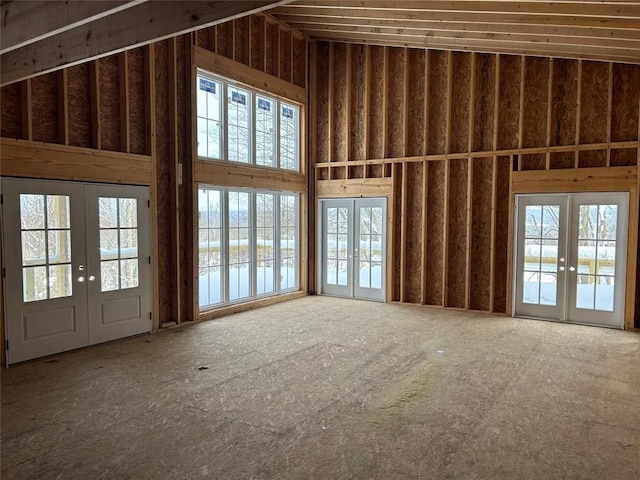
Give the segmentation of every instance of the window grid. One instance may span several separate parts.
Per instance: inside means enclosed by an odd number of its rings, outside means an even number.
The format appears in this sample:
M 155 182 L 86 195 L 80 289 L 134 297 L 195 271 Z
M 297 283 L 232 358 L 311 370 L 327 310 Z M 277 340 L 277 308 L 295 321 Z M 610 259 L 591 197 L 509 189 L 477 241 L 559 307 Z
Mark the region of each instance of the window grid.
M 298 226 L 299 196 L 295 194 L 224 189 L 201 185 L 199 189 L 199 276 L 199 302 L 201 310 L 298 289 L 299 263 L 298 254 L 299 230 Z M 209 252 L 211 248 L 210 240 L 212 231 L 219 232 L 221 243 L 219 248 L 221 263 L 213 266 Z M 213 217 L 219 217 L 221 222 L 211 226 Z M 219 267 L 219 274 L 212 274 L 212 266 Z M 210 202 L 211 196 L 216 196 L 216 201 Z M 222 215 L 211 214 L 218 210 Z
M 237 86 L 229 81 L 199 70 L 196 79 L 197 98 L 196 113 L 198 133 L 198 156 L 215 160 L 224 160 L 292 171 L 300 171 L 300 106 L 266 96 L 253 89 Z M 220 103 L 220 110 L 211 109 L 210 100 L 203 100 L 213 95 L 210 91 L 204 92 L 203 89 L 213 89 L 215 84 L 216 95 L 227 100 Z M 273 118 L 265 114 L 267 107 Z M 215 138 L 218 143 L 212 144 L 210 138 Z M 217 123 L 219 128 L 211 130 Z M 267 126 L 272 121 L 272 127 Z

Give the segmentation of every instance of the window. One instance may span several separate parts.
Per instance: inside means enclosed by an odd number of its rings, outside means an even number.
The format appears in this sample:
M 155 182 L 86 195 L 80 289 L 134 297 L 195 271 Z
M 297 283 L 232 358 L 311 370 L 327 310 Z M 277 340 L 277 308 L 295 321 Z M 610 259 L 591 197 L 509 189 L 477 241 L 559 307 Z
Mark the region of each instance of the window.
M 196 82 L 197 136 L 197 151 L 199 157 L 216 160 L 226 160 L 246 164 L 297 171 L 300 171 L 300 107 L 290 102 L 284 102 L 253 90 L 213 76 L 203 71 L 198 71 Z
M 249 300 L 255 298 L 299 289 L 299 229 L 298 225 L 299 199 L 298 194 L 273 192 L 224 189 L 200 184 L 198 193 L 199 231 L 199 304 L 201 309 Z

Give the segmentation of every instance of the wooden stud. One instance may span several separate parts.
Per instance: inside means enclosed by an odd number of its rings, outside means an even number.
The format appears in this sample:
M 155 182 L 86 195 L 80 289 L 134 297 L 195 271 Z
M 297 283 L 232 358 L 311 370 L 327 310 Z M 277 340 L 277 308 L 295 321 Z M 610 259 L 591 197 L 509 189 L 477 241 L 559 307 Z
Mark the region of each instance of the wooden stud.
M 496 54 L 495 80 L 494 87 L 494 107 L 493 128 L 492 149 L 497 151 L 498 141 L 499 117 L 500 97 L 500 73 L 501 55 Z
M 90 63 L 91 106 L 91 120 L 92 146 L 96 149 L 101 149 L 101 124 L 100 103 L 99 60 L 95 60 Z
M 329 86 L 328 99 L 328 104 L 329 112 L 327 124 L 327 145 L 329 157 L 328 161 L 331 162 L 335 161 L 333 154 L 333 119 L 332 110 L 334 103 L 334 42 L 329 42 L 329 54 L 328 77 Z M 332 170 L 333 169 L 329 168 L 329 179 L 333 179 Z
M 466 220 L 466 235 L 465 270 L 465 309 L 470 309 L 471 281 L 471 258 L 472 230 L 473 186 L 473 157 L 468 157 L 467 178 L 467 200 L 466 207 L 467 211 Z
M 182 320 L 181 316 L 180 299 L 182 298 L 181 289 L 180 234 L 180 218 L 181 214 L 179 196 L 180 174 L 182 166 L 179 156 L 178 95 L 177 39 L 174 37 L 168 40 L 168 52 L 169 102 L 169 160 L 170 165 L 169 176 L 170 211 L 166 212 L 169 216 L 170 223 L 171 267 L 171 290 L 174 294 L 172 305 L 172 317 L 176 323 L 180 324 Z
M 450 188 L 449 184 L 450 180 L 450 160 L 445 158 L 444 199 L 443 217 L 442 246 L 442 253 L 443 257 L 442 262 L 443 267 L 442 276 L 442 306 L 447 307 L 448 287 L 448 240 L 449 218 L 449 204 L 450 196 L 449 194 Z
M 280 71 L 280 24 L 275 22 L 274 27 L 272 34 L 272 56 L 274 68 L 274 76 L 281 78 Z
M 427 244 L 428 232 L 427 213 L 429 206 L 427 205 L 428 193 L 428 180 L 429 162 L 425 161 L 423 163 L 423 187 L 421 203 L 422 219 L 421 229 L 423 237 L 421 259 L 421 304 L 427 304 L 427 296 L 426 292 L 427 288 L 427 274 L 426 276 L 427 269 L 428 255 Z
M 186 233 L 185 264 L 184 262 L 186 283 L 184 292 L 186 308 L 184 320 L 195 320 L 199 318 L 198 287 L 198 258 L 197 243 L 198 209 L 196 208 L 198 195 L 195 177 L 195 161 L 197 157 L 197 143 L 196 112 L 196 101 L 195 82 L 197 73 L 196 66 L 193 61 L 195 54 L 195 47 L 192 42 L 186 45 L 185 56 L 192 61 L 188 62 L 185 70 L 187 90 L 187 133 L 186 138 L 191 140 L 186 142 L 186 160 L 183 165 L 183 187 L 186 191 L 185 215 L 184 219 Z
M 129 112 L 130 110 L 129 97 L 128 53 L 126 51 L 119 54 L 119 84 L 120 106 L 120 125 L 121 151 L 126 152 L 130 152 L 130 127 Z
M 612 134 L 612 113 L 613 91 L 613 64 L 611 61 L 608 65 L 608 93 L 607 116 L 607 143 L 611 144 Z M 611 148 L 607 148 L 606 167 L 610 167 L 611 161 Z
M 475 107 L 476 91 L 475 93 L 477 55 L 475 51 L 471 53 L 470 70 L 471 68 L 470 77 L 470 89 L 469 106 L 468 129 L 468 145 L 467 150 L 470 154 L 473 150 L 475 121 Z
M 246 61 L 248 66 L 252 67 L 252 49 L 251 20 L 251 16 L 246 16 L 239 20 L 244 23 L 244 42 L 243 49 L 244 47 L 243 57 Z M 293 80 L 290 82 L 293 83 Z
M 351 114 L 351 89 L 352 67 L 352 44 L 345 44 L 345 50 L 345 74 L 346 78 L 345 83 L 346 88 L 345 89 L 346 97 L 345 101 L 347 113 L 346 114 L 346 150 L 347 160 L 354 160 L 351 157 L 352 138 L 351 131 L 351 126 L 353 122 Z M 345 178 L 350 179 L 351 177 L 351 169 L 347 168 L 346 174 Z M 291 37 L 291 44 L 293 44 L 293 40 Z
M 387 113 L 388 98 L 387 89 L 390 84 L 389 79 L 389 47 L 383 47 L 383 68 L 384 72 L 383 77 L 383 105 L 381 110 L 382 114 L 383 127 L 382 152 L 382 157 L 387 158 L 387 150 L 388 126 Z M 383 177 L 384 175 L 384 169 L 386 168 L 383 164 Z
M 406 302 L 406 294 L 407 284 L 406 280 L 407 264 L 407 223 L 408 207 L 407 203 L 408 181 L 408 163 L 401 163 L 401 191 L 397 192 L 401 197 L 401 211 L 400 254 L 400 296 L 399 300 L 402 302 Z M 395 204 L 395 196 L 394 198 L 394 206 Z
M 404 76 L 403 80 L 404 84 L 403 93 L 403 156 L 407 156 L 409 140 L 409 128 L 408 124 L 409 120 L 409 80 L 409 69 L 408 48 L 403 48 L 404 64 Z
M 236 25 L 236 20 L 233 20 L 227 23 L 226 33 L 227 37 L 227 57 L 235 61 L 236 49 L 235 35 Z
M 219 53 L 217 50 L 218 31 L 217 26 L 216 24 L 208 29 L 209 37 L 208 49 L 213 52 L 215 53 Z
M 59 128 L 58 141 L 63 145 L 69 145 L 69 121 L 68 108 L 69 104 L 68 97 L 68 69 L 64 69 L 57 72 L 58 86 L 58 130 Z
M 553 92 L 553 81 L 554 61 L 553 57 L 549 59 L 548 76 L 547 103 L 546 126 L 546 145 L 548 148 L 551 144 L 552 128 L 552 114 Z M 547 151 L 546 156 L 546 170 L 549 170 L 551 165 L 551 153 Z
M 577 84 L 576 116 L 575 139 L 575 146 L 579 145 L 580 141 L 580 124 L 582 96 L 582 67 L 583 63 L 581 59 L 578 61 Z M 580 153 L 577 149 L 575 153 L 574 168 L 579 168 L 579 153 Z
M 395 199 L 399 193 L 398 190 L 396 181 L 391 181 L 392 187 L 391 197 L 387 199 L 387 214 L 388 218 L 387 223 L 387 233 L 386 280 L 386 302 L 392 302 L 394 289 L 393 280 L 393 254 L 395 246 L 394 241 L 395 243 L 393 227 L 396 223 L 395 204 Z
M 287 31 L 287 34 L 289 42 L 289 79 L 288 79 L 290 83 L 294 83 L 294 70 L 295 66 L 294 61 L 294 40 L 293 36 L 292 31 Z M 347 82 L 347 89 L 350 89 L 350 84 Z M 348 72 L 350 70 L 349 65 L 351 64 L 347 63 Z
M 266 72 L 266 68 L 267 64 L 266 62 L 267 52 L 267 29 L 266 18 L 263 14 L 259 18 L 259 33 L 261 50 L 261 57 L 259 60 L 260 64 L 259 64 L 261 72 Z M 315 41 L 313 45 L 316 45 Z M 317 55 L 316 57 L 315 57 L 317 62 Z
M 425 52 L 425 69 L 424 74 L 425 80 L 425 84 L 424 119 L 424 148 L 423 155 L 427 155 L 429 151 L 429 114 L 430 110 L 429 105 L 429 72 L 430 54 L 430 50 L 426 49 Z
M 364 48 L 365 57 L 364 62 L 365 66 L 364 71 L 363 91 L 364 99 L 364 109 L 363 113 L 364 117 L 364 136 L 362 140 L 364 142 L 365 158 L 366 159 L 370 158 L 369 138 L 370 121 L 369 117 L 370 107 L 370 94 L 369 90 L 370 76 L 370 49 L 369 45 L 365 45 Z M 364 178 L 370 178 L 370 171 L 368 166 L 364 166 Z
M 491 214 L 490 237 L 491 244 L 490 253 L 490 280 L 489 278 L 490 288 L 489 290 L 490 294 L 489 304 L 490 312 L 495 312 L 495 260 L 496 254 L 495 250 L 496 228 L 497 193 L 497 185 L 498 157 L 494 156 L 492 164 L 492 180 L 491 203 Z

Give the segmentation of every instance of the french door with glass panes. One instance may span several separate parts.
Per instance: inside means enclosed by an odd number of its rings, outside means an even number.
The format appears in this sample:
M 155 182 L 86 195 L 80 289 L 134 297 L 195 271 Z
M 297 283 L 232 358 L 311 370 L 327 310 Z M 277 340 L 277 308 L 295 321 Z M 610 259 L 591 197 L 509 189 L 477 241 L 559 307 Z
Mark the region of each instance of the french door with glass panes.
M 595 193 L 590 194 L 540 195 L 520 195 L 516 197 L 517 214 L 515 288 L 515 315 L 622 328 L 624 321 L 624 300 L 628 203 L 628 193 Z
M 3 178 L 2 183 L 3 242 L 5 266 L 5 325 L 7 336 L 7 363 L 14 363 L 102 342 L 151 331 L 148 188 L 142 187 Z
M 322 217 L 321 236 L 322 255 L 320 255 L 320 265 L 322 293 L 332 295 L 381 301 L 385 301 L 386 217 L 386 199 L 374 198 L 358 198 L 360 199 L 321 200 Z

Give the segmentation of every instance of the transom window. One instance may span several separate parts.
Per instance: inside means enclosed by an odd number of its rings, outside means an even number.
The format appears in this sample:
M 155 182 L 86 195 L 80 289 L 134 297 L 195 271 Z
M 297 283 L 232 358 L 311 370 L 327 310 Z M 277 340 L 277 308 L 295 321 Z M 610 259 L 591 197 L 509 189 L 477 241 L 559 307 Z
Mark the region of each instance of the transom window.
M 216 160 L 224 160 L 253 165 L 297 171 L 300 171 L 300 107 L 296 105 L 231 82 L 199 70 L 196 78 L 197 138 L 198 157 Z
M 198 193 L 199 261 L 199 304 L 202 309 L 299 289 L 299 229 L 298 225 L 299 195 L 291 193 L 223 189 L 200 184 Z

